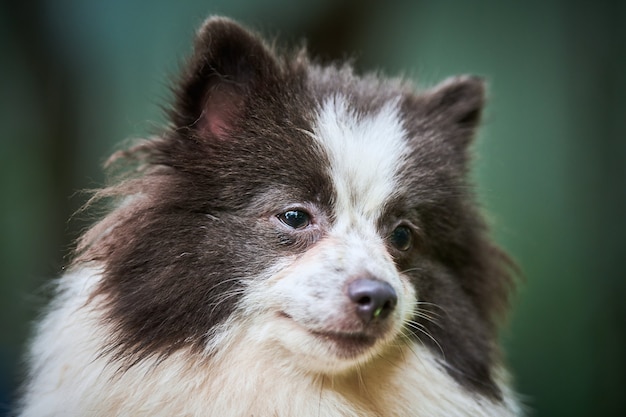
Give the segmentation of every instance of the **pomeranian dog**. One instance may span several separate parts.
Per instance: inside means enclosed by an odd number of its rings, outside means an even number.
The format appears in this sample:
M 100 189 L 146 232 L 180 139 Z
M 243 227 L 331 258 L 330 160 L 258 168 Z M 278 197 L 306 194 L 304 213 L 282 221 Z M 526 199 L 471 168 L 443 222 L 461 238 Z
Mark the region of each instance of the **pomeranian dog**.
M 117 172 L 116 180 L 93 197 L 111 202 L 111 211 L 81 237 L 68 272 L 57 282 L 55 296 L 38 326 L 28 355 L 29 373 L 18 411 L 20 416 L 212 416 L 299 417 L 316 416 L 512 416 L 521 414 L 497 341 L 498 325 L 507 308 L 513 269 L 508 257 L 491 241 L 468 179 L 470 145 L 484 105 L 484 84 L 479 78 L 461 75 L 419 93 L 407 80 L 355 75 L 349 64 L 324 66 L 311 61 L 304 51 L 280 52 L 231 20 L 209 17 L 197 34 L 194 51 L 174 88 L 175 97 L 168 113 L 169 123 L 160 134 L 113 155 L 109 162 Z

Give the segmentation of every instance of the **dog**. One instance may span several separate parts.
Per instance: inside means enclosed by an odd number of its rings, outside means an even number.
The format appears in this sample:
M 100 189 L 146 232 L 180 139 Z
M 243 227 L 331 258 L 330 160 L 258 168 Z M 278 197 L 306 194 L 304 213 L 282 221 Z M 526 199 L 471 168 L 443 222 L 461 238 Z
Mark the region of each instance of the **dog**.
M 385 78 L 377 74 L 357 76 L 350 64 L 319 65 L 304 50 L 282 51 L 270 46 L 255 33 L 224 17 L 210 17 L 196 34 L 195 47 L 175 85 L 167 125 L 160 134 L 115 153 L 107 164 L 117 174 L 115 180 L 92 198 L 110 202 L 110 211 L 81 237 L 66 273 L 56 282 L 55 296 L 36 328 L 28 355 L 29 371 L 18 412 L 18 416 L 281 416 L 518 416 L 522 411 L 496 340 L 514 283 L 514 263 L 491 239 L 469 183 L 470 149 L 485 101 L 485 82 L 474 76 L 457 76 L 420 92 L 407 80 Z

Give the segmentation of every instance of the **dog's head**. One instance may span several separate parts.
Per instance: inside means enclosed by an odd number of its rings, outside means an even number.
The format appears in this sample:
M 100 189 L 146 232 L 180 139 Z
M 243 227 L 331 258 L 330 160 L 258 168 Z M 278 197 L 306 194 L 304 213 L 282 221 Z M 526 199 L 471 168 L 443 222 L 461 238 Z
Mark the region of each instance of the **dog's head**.
M 418 342 L 441 354 L 450 373 L 461 382 L 488 393 L 495 390 L 489 367 L 494 359 L 495 321 L 506 306 L 509 280 L 506 257 L 487 239 L 486 229 L 475 207 L 468 181 L 468 147 L 480 117 L 484 99 L 483 82 L 473 77 L 458 77 L 418 94 L 409 83 L 372 76 L 356 77 L 349 67 L 313 65 L 303 53 L 279 54 L 231 20 L 210 18 L 199 32 L 193 53 L 176 88 L 168 129 L 162 135 L 115 156 L 114 160 L 137 162 L 133 175 L 100 193 L 123 197 L 118 207 L 84 237 L 77 262 L 95 261 L 103 265 L 103 278 L 95 296 L 104 299 L 112 332 L 108 348 L 119 357 L 135 360 L 154 355 L 167 355 L 187 347 L 201 355 L 221 350 L 238 337 L 256 349 L 268 348 L 307 372 L 343 372 L 383 355 L 389 347 Z

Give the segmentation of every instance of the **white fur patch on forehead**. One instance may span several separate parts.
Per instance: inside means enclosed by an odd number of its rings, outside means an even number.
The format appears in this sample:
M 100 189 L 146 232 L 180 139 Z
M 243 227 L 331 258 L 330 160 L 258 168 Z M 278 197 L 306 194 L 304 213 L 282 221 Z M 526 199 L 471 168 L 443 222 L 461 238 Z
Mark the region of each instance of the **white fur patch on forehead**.
M 314 133 L 316 139 L 327 153 L 331 164 L 330 173 L 337 192 L 336 208 L 341 212 L 359 213 L 373 220 L 378 217 L 384 204 L 397 188 L 396 174 L 404 163 L 408 148 L 406 136 L 398 109 L 397 101 L 390 101 L 373 114 L 360 114 L 350 106 L 345 95 L 336 95 L 325 100 L 319 111 Z

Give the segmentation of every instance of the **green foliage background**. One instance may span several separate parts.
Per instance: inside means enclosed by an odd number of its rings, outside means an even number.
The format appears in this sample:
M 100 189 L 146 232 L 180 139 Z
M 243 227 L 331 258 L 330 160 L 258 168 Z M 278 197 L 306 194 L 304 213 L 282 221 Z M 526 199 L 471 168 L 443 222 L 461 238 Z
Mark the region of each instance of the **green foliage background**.
M 626 416 L 626 283 L 623 265 L 626 224 L 626 1 L 410 1 L 324 0 L 310 3 L 285 0 L 124 1 L 36 0 L 25 2 L 4 0 L 0 5 L 0 380 L 0 414 L 7 410 L 21 375 L 20 353 L 41 300 L 42 286 L 61 272 L 71 241 L 89 221 L 81 218 L 66 221 L 87 197 L 77 191 L 102 185 L 101 163 L 123 138 L 149 135 L 164 122 L 159 106 L 169 98 L 167 83 L 189 51 L 194 30 L 207 14 L 225 14 L 295 45 L 307 37 L 309 49 L 324 59 L 354 57 L 360 71 L 379 70 L 391 75 L 404 73 L 426 87 L 452 74 L 469 73 L 484 76 L 490 84 L 490 101 L 476 151 L 475 177 L 484 206 L 490 212 L 496 238 L 516 257 L 524 272 L 508 329 L 503 337 L 519 389 L 535 416 Z

